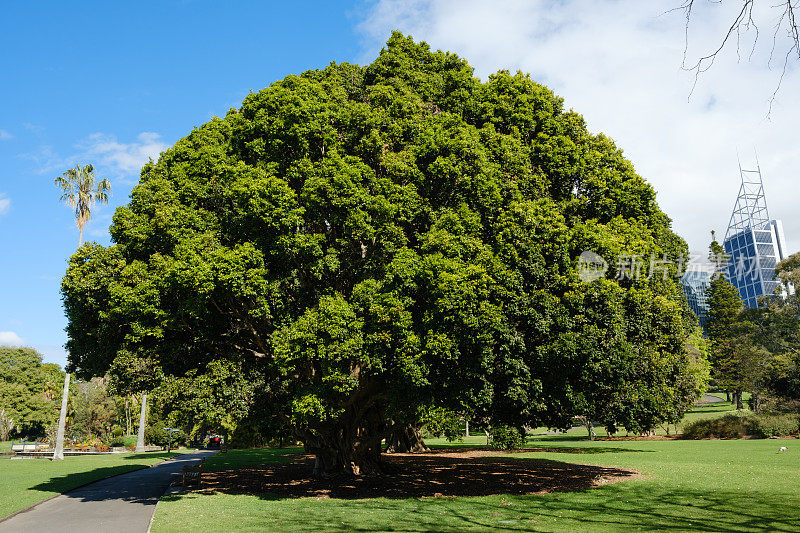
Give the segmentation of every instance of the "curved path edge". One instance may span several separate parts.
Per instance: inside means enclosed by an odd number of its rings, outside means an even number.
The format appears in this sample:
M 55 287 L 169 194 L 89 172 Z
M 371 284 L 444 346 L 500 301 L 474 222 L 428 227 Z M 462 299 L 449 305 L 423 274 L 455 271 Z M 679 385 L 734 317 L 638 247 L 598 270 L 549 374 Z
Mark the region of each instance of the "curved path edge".
M 0 519 L 0 532 L 23 531 L 27 533 L 58 531 L 107 531 L 141 533 L 148 531 L 158 502 L 184 466 L 198 463 L 217 451 L 205 450 L 176 456 L 150 466 L 97 480 L 52 496 Z
M 103 478 L 91 481 L 75 486 L 64 492 L 54 494 L 44 499 L 34 503 L 22 509 L 15 511 L 4 517 L 0 518 L 0 524 L 20 514 L 30 511 L 38 506 L 69 492 L 80 489 L 97 482 L 110 479 L 148 468 L 151 468 L 161 464 L 174 458 L 173 456 L 164 460 L 149 466 L 144 466 L 116 474 Z

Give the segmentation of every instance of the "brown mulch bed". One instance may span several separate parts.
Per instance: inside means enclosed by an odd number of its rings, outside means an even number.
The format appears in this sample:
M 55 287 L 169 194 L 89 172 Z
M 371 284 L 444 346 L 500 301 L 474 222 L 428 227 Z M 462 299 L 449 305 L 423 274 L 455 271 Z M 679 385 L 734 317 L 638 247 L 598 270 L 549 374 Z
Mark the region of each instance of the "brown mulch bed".
M 312 477 L 313 456 L 297 455 L 294 462 L 264 465 L 260 467 L 202 473 L 200 492 L 247 493 L 260 494 L 269 493 L 279 497 L 310 497 L 343 499 L 476 496 L 503 494 L 542 494 L 557 491 L 576 491 L 635 478 L 639 474 L 633 470 L 566 463 L 536 459 L 522 459 L 503 457 L 501 452 L 482 450 L 456 452 L 447 450 L 415 454 L 383 454 L 384 476 L 340 476 L 326 481 Z

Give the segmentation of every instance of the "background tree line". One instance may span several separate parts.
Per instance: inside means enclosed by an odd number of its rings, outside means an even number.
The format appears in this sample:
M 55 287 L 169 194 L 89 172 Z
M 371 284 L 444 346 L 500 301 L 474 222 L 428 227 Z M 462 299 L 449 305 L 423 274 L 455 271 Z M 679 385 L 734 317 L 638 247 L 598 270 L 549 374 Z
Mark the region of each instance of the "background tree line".
M 23 439 L 54 442 L 64 379 L 64 372 L 57 364 L 43 363 L 41 354 L 32 348 L 0 346 L 0 440 Z M 135 434 L 141 399 L 141 394 L 122 392 L 106 377 L 93 377 L 89 381 L 71 381 L 66 426 L 67 438 L 78 443 L 116 445 L 129 445 L 135 443 L 135 439 L 129 438 Z M 161 411 L 157 408 L 150 410 L 146 435 L 148 444 L 165 445 L 167 433 L 163 430 L 165 423 L 159 416 Z M 185 435 L 173 433 L 173 442 L 180 444 L 185 441 Z
M 712 375 L 716 386 L 732 393 L 733 400 L 741 410 L 744 406 L 742 392 L 751 392 L 750 407 L 757 412 L 800 412 L 800 303 L 795 288 L 800 286 L 800 253 L 796 253 L 778 264 L 775 270 L 776 278 L 780 281 L 779 294 L 761 298 L 759 308 L 744 308 L 738 290 L 720 274 L 713 279 L 707 292 L 709 308 L 707 323 L 707 331 L 711 346 Z M 722 250 L 716 240 L 712 245 L 712 253 Z

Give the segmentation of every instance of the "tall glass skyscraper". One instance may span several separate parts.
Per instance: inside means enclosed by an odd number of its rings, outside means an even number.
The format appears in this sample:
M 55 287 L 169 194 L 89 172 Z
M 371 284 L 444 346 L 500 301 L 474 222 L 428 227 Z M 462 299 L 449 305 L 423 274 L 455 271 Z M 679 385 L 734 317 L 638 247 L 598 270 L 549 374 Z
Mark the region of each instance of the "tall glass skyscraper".
M 701 327 L 705 328 L 706 318 L 708 307 L 706 299 L 706 292 L 709 287 L 713 276 L 717 271 L 714 265 L 699 265 L 690 265 L 690 267 L 681 279 L 682 288 L 687 300 L 688 305 L 698 318 Z
M 788 256 L 782 222 L 769 217 L 760 170 L 743 170 L 740 166 L 741 184 L 740 191 L 730 220 L 728 230 L 723 244 L 725 252 L 729 257 L 726 274 L 727 280 L 738 289 L 742 301 L 749 307 L 759 307 L 758 297 L 774 294 L 779 282 L 775 281 L 774 269 L 777 263 Z

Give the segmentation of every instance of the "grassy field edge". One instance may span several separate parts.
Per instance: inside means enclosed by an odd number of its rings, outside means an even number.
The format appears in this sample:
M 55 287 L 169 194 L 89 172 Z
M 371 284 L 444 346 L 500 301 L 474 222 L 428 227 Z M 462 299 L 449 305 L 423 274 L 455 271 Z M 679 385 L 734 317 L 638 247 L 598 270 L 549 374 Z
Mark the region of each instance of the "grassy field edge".
M 37 505 L 53 497 L 100 480 L 124 474 L 152 466 L 179 455 L 179 453 L 151 452 L 147 454 L 120 454 L 116 456 L 101 456 L 67 457 L 64 461 L 54 462 L 47 459 L 0 459 L 0 471 L 4 482 L 0 487 L 0 523 L 21 511 Z

